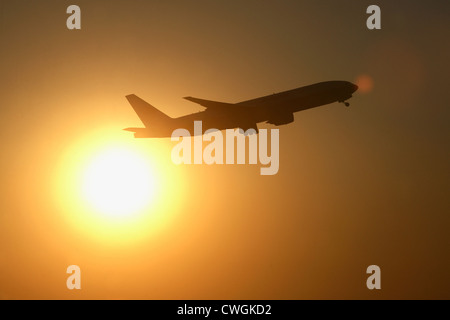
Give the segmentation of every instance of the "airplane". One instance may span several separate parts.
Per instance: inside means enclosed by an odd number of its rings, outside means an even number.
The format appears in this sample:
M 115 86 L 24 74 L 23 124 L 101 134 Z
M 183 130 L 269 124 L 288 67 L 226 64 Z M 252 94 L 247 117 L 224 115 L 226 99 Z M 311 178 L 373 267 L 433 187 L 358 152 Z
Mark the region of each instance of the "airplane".
M 288 124 L 294 121 L 294 112 L 300 111 L 336 102 L 344 103 L 348 108 L 349 104 L 346 100 L 350 99 L 353 93 L 358 90 L 358 86 L 348 81 L 326 81 L 291 90 L 237 103 L 230 103 L 213 101 L 191 97 L 185 97 L 184 99 L 202 105 L 206 110 L 176 118 L 172 118 L 133 94 L 127 95 L 127 99 L 145 126 L 144 128 L 128 128 L 122 129 L 134 133 L 134 138 L 159 138 L 170 137 L 175 129 L 182 128 L 189 130 L 192 134 L 194 130 L 194 121 L 202 121 L 203 128 L 220 130 L 240 128 L 244 130 L 253 129 L 258 133 L 257 123 L 265 122 L 277 126 Z

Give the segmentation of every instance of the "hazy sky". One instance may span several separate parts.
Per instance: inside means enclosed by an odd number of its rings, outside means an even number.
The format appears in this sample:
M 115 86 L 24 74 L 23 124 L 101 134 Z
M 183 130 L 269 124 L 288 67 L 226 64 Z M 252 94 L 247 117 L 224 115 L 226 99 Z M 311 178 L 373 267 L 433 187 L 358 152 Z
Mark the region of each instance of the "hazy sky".
M 0 229 L 0 298 L 248 299 L 389 298 L 450 298 L 449 116 L 450 4 L 446 1 L 215 1 L 46 1 L 0 0 L 0 118 L 1 158 Z M 260 165 L 173 165 L 169 154 L 175 143 L 167 139 L 135 139 L 122 128 L 142 125 L 124 96 L 133 92 L 173 117 L 200 111 L 202 107 L 182 99 L 185 95 L 226 102 L 237 102 L 330 79 L 357 82 L 362 75 L 373 80 L 373 89 L 355 93 L 349 109 L 338 103 L 296 113 L 294 123 L 280 127 L 280 170 L 275 176 L 260 176 Z M 146 151 L 158 174 L 155 204 L 145 214 L 164 218 L 146 220 L 138 230 L 131 223 L 112 228 L 107 221 L 91 220 L 70 186 L 77 178 L 77 168 L 103 147 L 118 142 Z M 66 288 L 66 267 L 72 264 L 81 266 L 83 289 L 71 291 Z M 373 263 L 381 267 L 381 291 L 369 291 L 366 286 L 366 268 Z M 81 7 L 81 30 L 66 29 L 67 7 L 73 3 Z M 366 8 L 371 4 L 380 5 L 382 30 L 368 30 Z M 275 128 L 263 123 L 260 128 Z

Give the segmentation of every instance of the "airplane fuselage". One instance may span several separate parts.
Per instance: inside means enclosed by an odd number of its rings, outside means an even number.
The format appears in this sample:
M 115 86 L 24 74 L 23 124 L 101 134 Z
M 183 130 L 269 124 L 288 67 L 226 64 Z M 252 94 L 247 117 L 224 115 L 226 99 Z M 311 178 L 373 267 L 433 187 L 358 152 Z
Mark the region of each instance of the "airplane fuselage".
M 220 130 L 238 128 L 245 130 L 252 128 L 257 130 L 257 123 L 266 122 L 276 125 L 288 124 L 294 120 L 293 113 L 304 110 L 336 102 L 340 102 L 348 104 L 346 102 L 359 87 L 347 81 L 328 81 L 262 97 L 233 104 L 227 104 L 223 107 L 208 108 L 204 111 L 179 117 L 173 119 L 156 122 L 150 126 L 145 128 L 129 128 L 125 130 L 135 132 L 135 138 L 154 137 L 170 137 L 172 133 L 175 129 L 182 128 L 189 130 L 193 135 L 194 132 L 194 121 L 202 121 L 203 131 L 214 128 Z

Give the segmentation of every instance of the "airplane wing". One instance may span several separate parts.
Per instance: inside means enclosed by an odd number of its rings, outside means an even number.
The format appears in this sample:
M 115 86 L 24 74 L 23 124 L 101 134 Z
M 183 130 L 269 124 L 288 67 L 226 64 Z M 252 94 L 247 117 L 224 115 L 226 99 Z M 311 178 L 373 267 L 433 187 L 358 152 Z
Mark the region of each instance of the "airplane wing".
M 184 97 L 184 99 L 201 105 L 204 107 L 214 109 L 226 107 L 234 106 L 234 104 L 221 102 L 207 100 L 191 97 Z

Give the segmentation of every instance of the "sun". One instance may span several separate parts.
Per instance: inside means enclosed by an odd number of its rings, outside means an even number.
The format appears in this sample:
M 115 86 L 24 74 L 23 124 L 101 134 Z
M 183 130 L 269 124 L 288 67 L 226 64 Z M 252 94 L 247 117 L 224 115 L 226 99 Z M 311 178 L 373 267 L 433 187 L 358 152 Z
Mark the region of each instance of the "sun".
M 183 169 L 173 164 L 170 160 L 172 146 L 163 140 L 137 140 L 125 134 L 112 125 L 92 129 L 68 142 L 61 152 L 51 177 L 52 188 L 48 190 L 53 204 L 52 211 L 60 217 L 67 234 L 74 232 L 79 238 L 98 243 L 107 247 L 125 246 L 148 240 L 157 236 L 163 236 L 165 232 L 176 226 L 176 219 L 182 212 L 188 189 Z
M 97 211 L 102 214 L 111 217 L 123 218 L 135 215 L 151 203 L 155 193 L 154 176 L 151 171 L 148 163 L 145 162 L 143 157 L 133 150 L 122 148 L 113 148 L 115 149 L 105 150 L 95 156 L 88 164 L 84 172 L 82 180 L 82 194 L 85 201 Z

